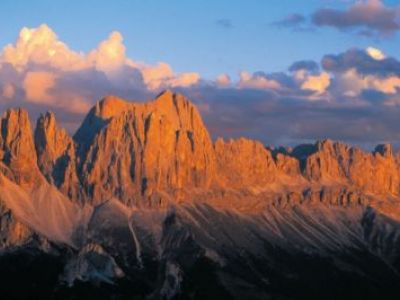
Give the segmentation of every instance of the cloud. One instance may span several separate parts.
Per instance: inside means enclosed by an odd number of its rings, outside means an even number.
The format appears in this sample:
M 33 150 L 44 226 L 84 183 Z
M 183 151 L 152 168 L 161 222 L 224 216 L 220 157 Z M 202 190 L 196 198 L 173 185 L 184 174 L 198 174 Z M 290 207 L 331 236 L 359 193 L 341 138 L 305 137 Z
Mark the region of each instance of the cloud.
M 240 79 L 238 83 L 238 87 L 241 88 L 265 89 L 268 89 L 277 90 L 281 88 L 281 86 L 279 82 L 275 80 L 267 78 L 267 76 L 263 74 L 259 73 L 257 73 L 251 74 L 245 71 L 241 71 L 239 75 L 240 75 Z
M 4 102 L 27 103 L 39 105 L 45 105 L 49 108 L 61 108 L 67 111 L 80 114 L 85 113 L 95 101 L 107 94 L 116 94 L 127 98 L 140 96 L 145 97 L 162 89 L 174 87 L 188 87 L 199 82 L 200 75 L 194 72 L 176 74 L 168 64 L 161 62 L 155 65 L 149 65 L 127 57 L 122 35 L 118 31 L 111 32 L 107 38 L 99 43 L 97 47 L 87 53 L 78 52 L 70 49 L 55 33 L 48 25 L 44 24 L 36 28 L 22 28 L 15 43 L 6 45 L 0 53 L 0 81 L 1 93 L 0 104 Z
M 323 72 L 319 75 L 314 76 L 310 76 L 301 84 L 301 89 L 306 90 L 310 90 L 315 92 L 318 94 L 322 94 L 326 91 L 330 84 L 330 77 L 328 73 L 324 72 Z
M 312 72 L 316 72 L 319 71 L 319 66 L 317 62 L 310 60 L 301 60 L 303 61 L 298 61 L 293 63 L 289 68 L 289 71 L 293 72 L 295 71 L 304 70 Z
M 329 138 L 355 144 L 371 149 L 378 143 L 389 142 L 399 145 L 400 133 L 398 129 L 398 116 L 400 112 L 400 106 L 395 103 L 391 106 L 382 105 L 382 97 L 377 97 L 377 104 L 371 104 L 371 95 L 368 103 L 332 101 L 305 101 L 300 97 L 290 97 L 283 94 L 272 93 L 268 90 L 238 89 L 233 87 L 221 89 L 215 86 L 203 87 L 196 86 L 188 90 L 182 90 L 202 107 L 208 107 L 202 114 L 205 122 L 214 138 L 221 136 L 228 138 L 245 136 L 251 138 L 259 139 L 267 145 L 277 146 L 282 145 L 294 146 L 303 143 L 312 143 L 317 139 Z
M 127 57 L 122 35 L 118 31 L 113 32 L 90 51 L 84 53 L 71 50 L 46 24 L 35 28 L 23 28 L 14 44 L 6 45 L 0 53 L 0 110 L 12 106 L 22 106 L 28 109 L 33 118 L 45 110 L 52 109 L 62 124 L 73 132 L 94 102 L 108 94 L 112 94 L 129 99 L 151 99 L 163 89 L 171 88 L 188 96 L 197 104 L 213 136 L 235 137 L 244 136 L 260 139 L 267 144 L 293 145 L 327 137 L 365 145 L 386 141 L 393 142 L 399 141 L 398 118 L 400 111 L 400 63 L 396 58 L 385 55 L 380 49 L 372 47 L 365 49 L 349 49 L 341 53 L 324 55 L 320 62 L 305 60 L 295 62 L 282 72 L 270 73 L 266 70 L 242 71 L 237 77 L 222 73 L 214 79 L 203 78 L 196 72 L 178 73 L 166 62 L 149 64 Z
M 9 99 L 13 98 L 15 94 L 15 90 L 13 85 L 9 83 L 7 83 L 3 86 L 1 96 L 2 94 L 2 98 Z
M 240 72 L 238 81 L 230 80 L 228 86 L 219 85 L 218 82 L 225 82 L 225 76 L 206 86 L 198 85 L 182 91 L 197 101 L 200 106 L 206 108 L 203 113 L 207 125 L 214 136 L 235 137 L 246 136 L 262 140 L 265 144 L 280 145 L 295 145 L 301 143 L 313 142 L 317 139 L 331 138 L 371 148 L 377 143 L 390 142 L 399 147 L 398 115 L 400 111 L 400 77 L 398 73 L 398 62 L 396 58 L 388 57 L 378 48 L 350 49 L 342 53 L 325 55 L 319 64 L 312 61 L 299 61 L 294 63 L 284 73 Z
M 350 49 L 345 52 L 337 55 L 325 55 L 322 60 L 322 65 L 325 70 L 331 72 L 338 72 L 342 73 L 348 70 L 352 69 L 356 69 L 358 73 L 366 75 L 386 76 L 393 75 L 400 76 L 400 63 L 397 59 L 390 57 L 383 58 L 378 60 L 376 57 L 371 56 L 371 53 L 364 50 L 358 49 Z
M 280 27 L 299 28 L 300 25 L 304 24 L 306 20 L 305 16 L 302 15 L 297 13 L 293 13 L 295 14 L 291 14 L 282 19 L 272 23 L 272 25 Z
M 47 25 L 43 24 L 37 28 L 30 29 L 25 27 L 21 30 L 15 45 L 10 44 L 5 47 L 0 55 L 0 63 L 3 64 L 7 63 L 11 65 L 17 70 L 22 72 L 29 65 L 44 65 L 53 68 L 63 70 L 72 70 L 86 68 L 86 62 L 84 57 L 80 54 L 70 50 L 65 44 L 58 40 L 56 35 Z
M 43 103 L 50 103 L 53 99 L 51 95 L 49 94 L 49 90 L 54 87 L 56 79 L 54 73 L 39 71 L 41 72 L 27 72 L 24 80 L 22 84 L 25 91 L 27 101 Z
M 396 77 L 395 76 L 391 77 L 382 79 L 378 78 L 373 78 L 371 81 L 370 85 L 378 91 L 388 94 L 397 94 L 400 88 L 400 77 Z
M 382 60 L 386 58 L 383 52 L 379 49 L 371 47 L 368 47 L 366 50 L 367 54 L 371 56 L 373 59 L 378 60 Z
M 364 90 L 370 90 L 370 89 L 381 92 L 387 94 L 395 94 L 399 91 L 396 89 L 400 88 L 400 77 L 395 77 L 381 78 L 369 75 L 367 76 L 363 76 L 357 73 L 356 69 L 351 69 L 342 75 L 341 77 L 343 81 L 346 81 L 346 85 L 347 89 L 344 88 L 344 86 L 341 87 L 345 94 L 351 96 L 357 96 Z
M 87 62 L 93 65 L 97 70 L 105 72 L 105 74 L 111 74 L 115 71 L 117 71 L 126 64 L 125 47 L 123 44 L 123 37 L 119 32 L 115 31 L 109 35 L 108 39 L 103 41 L 98 45 L 97 49 L 91 51 L 87 57 Z
M 142 69 L 142 73 L 143 79 L 145 83 L 151 90 L 158 89 L 162 84 L 165 79 L 173 76 L 173 72 L 171 68 L 168 64 L 164 63 L 159 63 L 159 64 L 151 68 L 144 68 Z
M 216 84 L 220 87 L 225 87 L 230 86 L 232 82 L 230 76 L 227 74 L 220 74 L 216 79 Z
M 218 26 L 226 29 L 230 29 L 234 27 L 232 21 L 230 19 L 222 18 L 223 19 L 219 19 L 214 23 Z
M 323 26 L 332 27 L 341 30 L 358 30 L 359 33 L 364 35 L 385 37 L 390 36 L 400 30 L 400 6 L 390 7 L 385 6 L 381 0 L 361 0 L 352 5 L 347 10 L 342 10 L 327 8 L 317 10 L 312 16 L 312 22 L 317 26 Z

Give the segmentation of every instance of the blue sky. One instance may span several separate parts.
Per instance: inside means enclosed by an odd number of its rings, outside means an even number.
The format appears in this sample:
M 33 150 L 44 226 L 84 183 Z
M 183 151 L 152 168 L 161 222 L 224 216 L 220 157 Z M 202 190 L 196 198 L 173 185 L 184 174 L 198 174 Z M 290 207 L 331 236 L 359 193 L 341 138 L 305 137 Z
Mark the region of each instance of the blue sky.
M 285 70 L 295 60 L 312 59 L 319 61 L 324 54 L 341 52 L 351 47 L 377 46 L 391 56 L 400 52 L 400 43 L 394 38 L 379 40 L 350 35 L 330 29 L 300 32 L 271 26 L 272 23 L 292 13 L 310 14 L 320 7 L 344 8 L 350 6 L 352 1 L 309 0 L 305 1 L 281 0 L 229 0 L 207 1 L 194 0 L 190 1 L 179 0 L 163 1 L 151 0 L 147 1 L 127 0 L 101 1 L 51 0 L 2 0 L 0 4 L 0 46 L 14 41 L 19 31 L 23 26 L 34 27 L 46 22 L 73 50 L 88 51 L 113 30 L 117 30 L 123 34 L 128 56 L 150 63 L 166 60 L 177 72 L 195 71 L 207 78 L 212 78 L 221 73 L 227 73 L 235 77 L 240 70 L 273 72 Z M 228 20 L 233 25 L 229 29 L 218 25 L 218 20 Z M 388 5 L 394 5 L 399 1 L 384 1 Z

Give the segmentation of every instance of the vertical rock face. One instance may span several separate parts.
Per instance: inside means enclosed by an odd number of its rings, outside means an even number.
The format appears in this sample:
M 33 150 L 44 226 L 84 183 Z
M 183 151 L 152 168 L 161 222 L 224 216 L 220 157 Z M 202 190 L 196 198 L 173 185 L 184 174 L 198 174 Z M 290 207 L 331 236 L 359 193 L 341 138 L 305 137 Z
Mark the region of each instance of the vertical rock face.
M 26 226 L 17 220 L 11 210 L 0 200 L 0 249 L 3 249 L 7 247 L 14 246 L 18 246 L 23 244 L 29 241 L 32 236 L 33 232 Z
M 325 140 L 317 143 L 315 152 L 307 157 L 305 167 L 304 174 L 308 180 L 325 182 L 334 181 L 342 181 L 348 173 L 348 170 L 350 150 L 348 146 L 340 143 L 334 143 L 329 140 Z
M 26 187 L 32 187 L 40 183 L 43 179 L 36 163 L 37 158 L 33 139 L 31 127 L 27 111 L 19 109 L 11 109 L 6 111 L 6 112 L 1 119 L 0 128 L 1 135 L 0 140 L 0 159 L 2 172 L 8 177 L 20 185 Z
M 28 115 L 26 111 L 19 109 L 11 109 L 6 111 L 0 121 L 0 186 L 2 183 L 4 175 L 23 187 L 29 189 L 33 188 L 44 181 L 36 164 L 36 154 L 33 141 L 30 123 Z M 0 198 L 0 249 L 21 245 L 29 241 L 33 233 L 29 228 L 17 220 L 10 208 Z
M 283 154 L 278 152 L 275 158 L 277 169 L 282 173 L 288 176 L 293 177 L 301 177 L 300 161 L 297 159 L 288 155 Z
M 42 173 L 50 183 L 58 187 L 60 191 L 71 198 L 75 199 L 79 198 L 80 188 L 76 170 L 75 147 L 72 139 L 64 129 L 58 127 L 55 117 L 53 113 L 46 113 L 45 115 L 41 115 L 37 122 L 35 133 L 35 145 L 38 158 L 38 165 Z
M 17 184 L 28 189 L 36 187 L 47 181 L 56 187 L 73 201 L 99 203 L 115 197 L 127 204 L 162 205 L 165 200 L 188 200 L 208 194 L 223 195 L 226 190 L 266 191 L 269 187 L 276 190 L 295 185 L 301 191 L 313 186 L 321 187 L 330 186 L 350 187 L 365 192 L 382 195 L 400 195 L 399 156 L 394 156 L 391 145 L 378 145 L 372 153 L 340 143 L 327 140 L 311 145 L 303 145 L 290 149 L 269 150 L 259 142 L 242 138 L 226 141 L 219 139 L 213 144 L 196 107 L 183 96 L 166 91 L 152 101 L 144 103 L 133 103 L 111 96 L 105 98 L 94 106 L 73 139 L 58 126 L 53 113 L 47 113 L 39 117 L 33 138 L 28 113 L 20 109 L 9 109 L 0 120 L 0 172 Z
M 379 145 L 373 153 L 367 153 L 357 148 L 348 146 L 339 142 L 334 143 L 329 140 L 316 143 L 316 151 L 307 157 L 304 172 L 304 176 L 311 181 L 323 183 L 340 183 L 353 185 L 366 191 L 379 194 L 388 193 L 398 195 L 400 191 L 399 170 L 399 166 L 398 162 L 393 155 L 393 152 L 390 145 Z
M 154 192 L 178 189 L 205 188 L 211 184 L 214 175 L 215 161 L 212 143 L 208 133 L 195 106 L 182 96 L 167 91 L 157 97 L 155 101 L 142 104 L 138 103 L 130 104 L 114 97 L 106 98 L 98 103 L 85 122 L 94 124 L 88 134 L 96 132 L 87 150 L 85 157 L 81 158 L 81 180 L 89 197 L 98 201 L 102 201 L 115 195 L 127 203 L 139 203 L 143 197 L 152 195 Z M 75 139 L 82 140 L 84 129 L 79 129 Z
M 222 139 L 218 139 L 215 144 L 215 151 L 217 159 L 218 173 L 217 182 L 223 186 L 233 188 L 240 188 L 252 186 L 264 186 L 275 181 L 277 176 L 277 168 L 270 152 L 260 143 L 256 141 L 241 138 L 236 140 L 230 140 L 225 143 Z

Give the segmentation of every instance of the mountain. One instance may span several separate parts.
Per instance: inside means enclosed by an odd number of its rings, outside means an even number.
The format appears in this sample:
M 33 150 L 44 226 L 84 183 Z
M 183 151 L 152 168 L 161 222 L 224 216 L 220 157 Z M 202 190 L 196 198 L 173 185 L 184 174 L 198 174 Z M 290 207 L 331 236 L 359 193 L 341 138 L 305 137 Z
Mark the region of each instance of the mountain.
M 54 113 L 45 113 L 38 118 L 34 131 L 27 112 L 21 109 L 8 109 L 0 120 L 0 259 L 2 299 L 292 299 L 313 299 L 396 298 L 400 291 L 400 158 L 389 145 L 378 145 L 372 153 L 330 139 L 292 148 L 267 148 L 260 142 L 244 138 L 212 141 L 196 106 L 182 95 L 166 91 L 151 101 L 134 103 L 112 96 L 105 97 L 92 108 L 73 137 L 58 125 Z

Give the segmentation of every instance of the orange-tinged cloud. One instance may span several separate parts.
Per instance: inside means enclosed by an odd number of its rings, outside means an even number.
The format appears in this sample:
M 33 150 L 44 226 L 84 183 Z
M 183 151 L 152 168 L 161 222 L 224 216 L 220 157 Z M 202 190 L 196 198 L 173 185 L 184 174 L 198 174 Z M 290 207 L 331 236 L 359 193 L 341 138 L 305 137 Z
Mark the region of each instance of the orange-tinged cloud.
M 153 67 L 146 66 L 142 68 L 142 74 L 145 84 L 152 90 L 158 89 L 162 84 L 164 80 L 171 78 L 173 76 L 173 72 L 171 68 L 168 64 L 162 62 L 157 65 Z
M 197 73 L 192 72 L 192 73 L 175 74 L 169 65 L 162 62 L 155 66 L 142 66 L 141 69 L 144 82 L 150 90 L 156 90 L 161 88 L 176 87 L 188 87 L 199 82 L 201 76 Z
M 25 91 L 27 101 L 39 103 L 46 103 L 51 104 L 53 97 L 49 94 L 49 90 L 56 85 L 55 84 L 56 78 L 54 74 L 47 72 L 39 71 L 41 72 L 29 72 L 27 73 L 23 82 L 23 87 Z
M 10 83 L 5 83 L 2 89 L 2 97 L 8 99 L 9 99 L 13 98 L 15 94 L 15 90 L 14 86 Z
M 275 80 L 266 78 L 265 76 L 252 75 L 245 71 L 243 71 L 239 73 L 240 79 L 238 83 L 238 87 L 241 88 L 245 88 L 266 89 L 271 89 L 276 90 L 281 89 L 281 87 L 280 83 Z
M 168 84 L 172 87 L 188 87 L 195 84 L 199 82 L 200 78 L 200 75 L 197 73 L 194 72 L 190 73 L 184 73 L 176 76 L 168 81 Z
M 7 45 L 0 53 L 0 75 L 4 78 L 10 77 L 4 72 L 10 72 L 10 67 L 4 68 L 4 66 L 11 66 L 16 72 L 11 86 L 0 81 L 0 96 L 4 99 L 11 99 L 19 90 L 25 94 L 25 99 L 20 100 L 37 103 L 45 103 L 50 106 L 61 107 L 74 112 L 86 110 L 89 104 L 105 94 L 120 93 L 126 97 L 136 97 L 135 93 L 129 96 L 130 91 L 156 92 L 160 90 L 172 87 L 188 87 L 199 82 L 200 78 L 199 73 L 175 73 L 167 63 L 148 65 L 126 57 L 126 50 L 121 32 L 114 31 L 94 49 L 86 54 L 72 50 L 64 43 L 63 43 L 49 26 L 43 24 L 36 28 L 22 28 L 14 44 Z M 79 99 L 84 103 L 80 106 L 77 101 L 71 99 Z
M 396 94 L 400 88 L 400 77 L 396 76 L 392 76 L 384 78 L 379 77 L 371 75 L 366 76 L 360 75 L 355 69 L 351 69 L 336 77 L 339 84 L 339 86 L 344 95 L 352 97 L 358 96 L 363 90 L 368 89 L 372 89 L 383 93 L 390 94 Z
M 330 84 L 330 77 L 328 73 L 324 72 L 320 74 L 315 76 L 309 76 L 303 83 L 302 82 L 301 89 L 306 90 L 310 90 L 320 94 L 324 93 L 329 86 Z
M 226 87 L 230 85 L 231 85 L 231 79 L 229 75 L 225 74 L 221 74 L 216 78 L 216 82 L 218 86 L 222 87 Z
M 369 79 L 370 85 L 371 87 L 376 88 L 375 89 L 387 94 L 393 94 L 397 93 L 397 89 L 400 89 L 400 77 L 393 76 L 391 77 L 382 79 L 376 78 L 371 78 Z

